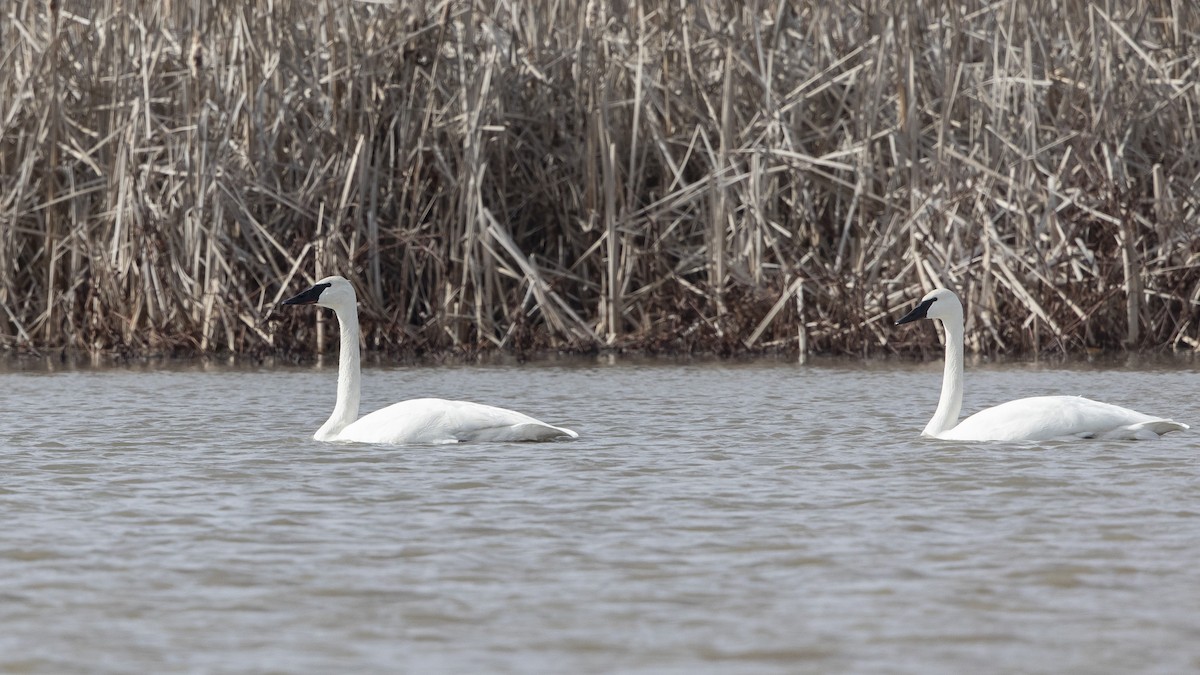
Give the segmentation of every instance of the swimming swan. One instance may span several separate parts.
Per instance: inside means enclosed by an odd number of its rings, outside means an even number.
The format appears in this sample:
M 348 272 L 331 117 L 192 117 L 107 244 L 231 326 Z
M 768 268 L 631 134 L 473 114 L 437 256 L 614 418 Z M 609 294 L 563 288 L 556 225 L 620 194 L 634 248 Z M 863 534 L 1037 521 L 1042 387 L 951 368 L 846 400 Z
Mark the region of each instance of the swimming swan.
M 1045 396 L 1019 399 L 986 409 L 958 422 L 963 390 L 963 307 L 957 296 L 948 289 L 938 289 L 927 294 L 913 310 L 897 321 L 897 325 L 927 318 L 940 320 L 945 331 L 946 353 L 942 390 L 937 410 L 921 435 L 949 440 L 992 441 L 1035 441 L 1074 436 L 1084 438 L 1106 438 L 1132 440 L 1152 439 L 1171 431 L 1189 429 L 1188 425 L 1143 414 L 1129 409 L 1076 396 Z
M 283 305 L 316 305 L 333 309 L 340 325 L 340 343 L 337 400 L 331 416 L 312 438 L 321 441 L 346 441 L 394 444 L 421 443 L 452 443 L 466 441 L 541 441 L 579 437 L 573 430 L 553 426 L 512 410 L 470 402 L 428 398 L 406 400 L 357 418 L 360 398 L 360 375 L 359 328 L 356 295 L 352 285 L 342 276 L 331 276 L 321 280 L 309 289 L 285 301 Z

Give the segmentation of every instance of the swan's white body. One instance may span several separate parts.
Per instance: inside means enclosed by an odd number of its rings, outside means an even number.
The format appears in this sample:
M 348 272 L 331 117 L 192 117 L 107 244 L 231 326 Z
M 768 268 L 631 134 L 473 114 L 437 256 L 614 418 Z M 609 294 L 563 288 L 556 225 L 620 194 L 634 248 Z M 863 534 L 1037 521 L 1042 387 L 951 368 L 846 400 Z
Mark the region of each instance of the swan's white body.
M 1129 409 L 1076 396 L 1045 396 L 1019 399 L 983 410 L 959 422 L 963 391 L 963 308 L 957 296 L 947 289 L 938 289 L 926 295 L 915 309 L 896 323 L 905 323 L 924 318 L 939 319 L 945 332 L 946 352 L 942 390 L 937 409 L 921 435 L 949 440 L 988 441 L 1037 441 L 1068 437 L 1125 439 L 1130 440 L 1153 439 L 1167 432 L 1189 428 L 1186 424 L 1148 415 Z
M 314 304 L 333 309 L 340 324 L 340 343 L 337 400 L 332 414 L 313 437 L 321 441 L 344 441 L 387 444 L 432 444 L 474 441 L 543 441 L 578 437 L 577 433 L 569 429 L 553 426 L 516 411 L 477 403 L 430 398 L 414 399 L 400 402 L 358 418 L 361 371 L 356 295 L 350 283 L 339 275 L 321 280 L 310 289 L 287 300 L 283 304 Z

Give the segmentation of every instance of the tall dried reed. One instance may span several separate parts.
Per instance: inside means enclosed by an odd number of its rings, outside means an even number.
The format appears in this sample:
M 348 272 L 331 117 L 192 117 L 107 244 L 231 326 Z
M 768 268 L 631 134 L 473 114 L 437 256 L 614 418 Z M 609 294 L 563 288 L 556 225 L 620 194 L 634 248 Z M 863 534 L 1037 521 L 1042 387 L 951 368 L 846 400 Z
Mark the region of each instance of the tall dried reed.
M 980 351 L 1200 346 L 1200 9 L 1179 0 L 1003 0 L 985 3 L 885 0 L 850 3 L 699 0 L 485 0 L 198 2 L 143 0 L 9 0 L 0 26 L 0 346 L 179 353 L 302 349 L 314 344 L 312 315 L 274 311 L 281 297 L 330 272 L 352 277 L 358 285 L 367 347 L 420 354 L 455 351 L 626 348 L 727 353 L 773 349 L 862 354 L 905 348 L 927 337 L 891 329 L 901 307 L 937 284 L 956 287 L 968 302 L 968 347 Z

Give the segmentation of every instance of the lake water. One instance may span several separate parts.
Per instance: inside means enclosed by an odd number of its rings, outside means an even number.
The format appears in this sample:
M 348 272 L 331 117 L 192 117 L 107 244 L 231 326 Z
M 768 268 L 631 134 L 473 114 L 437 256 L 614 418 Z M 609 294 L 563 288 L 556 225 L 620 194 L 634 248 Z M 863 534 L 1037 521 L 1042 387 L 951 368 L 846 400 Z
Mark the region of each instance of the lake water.
M 609 363 L 602 360 L 520 366 L 368 368 L 364 374 L 363 412 L 407 397 L 440 396 L 504 405 L 581 432 L 578 442 L 395 447 L 320 444 L 309 437 L 328 415 L 334 396 L 334 368 L 176 365 L 97 369 L 12 368 L 0 374 L 0 672 L 735 673 L 1195 672 L 1200 666 L 1200 439 L 1195 429 L 1150 442 L 1079 441 L 1030 444 L 953 444 L 918 437 L 937 403 L 941 360 L 924 363 Z M 965 412 L 1026 394 L 1083 394 L 1200 426 L 1200 363 L 1185 360 L 1095 366 L 968 365 Z

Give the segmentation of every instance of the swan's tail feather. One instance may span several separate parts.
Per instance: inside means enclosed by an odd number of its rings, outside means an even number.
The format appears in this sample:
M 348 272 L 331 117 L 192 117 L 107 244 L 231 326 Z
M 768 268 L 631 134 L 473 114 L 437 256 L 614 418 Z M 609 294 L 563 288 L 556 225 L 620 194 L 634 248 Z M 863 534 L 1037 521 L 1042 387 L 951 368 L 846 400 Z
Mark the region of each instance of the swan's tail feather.
M 551 441 L 578 438 L 578 433 L 572 430 L 546 424 L 526 423 L 509 426 L 504 433 L 498 435 L 497 440 Z
M 1183 423 L 1179 423 L 1169 419 L 1163 419 L 1150 422 L 1144 423 L 1143 427 L 1152 431 L 1160 435 L 1173 431 L 1181 431 L 1189 429 L 1189 425 Z
M 578 433 L 570 429 L 548 425 L 540 427 L 539 440 L 574 439 L 579 437 Z M 536 425 L 522 425 L 525 426 L 538 426 Z
M 1157 419 L 1124 426 L 1105 434 L 1105 438 L 1111 438 L 1127 440 L 1151 440 L 1169 432 L 1186 430 L 1191 428 L 1186 424 L 1167 419 Z

